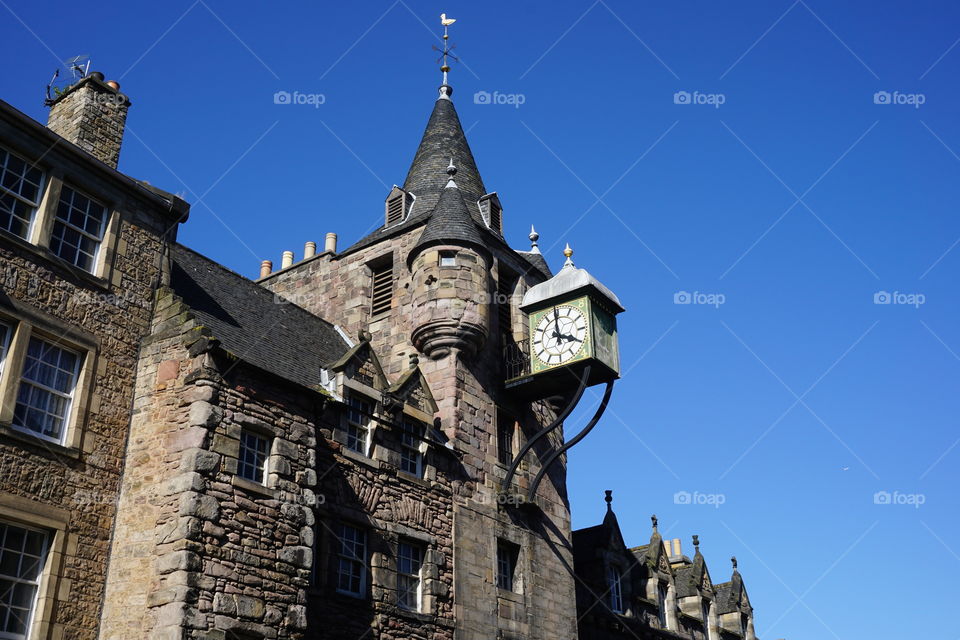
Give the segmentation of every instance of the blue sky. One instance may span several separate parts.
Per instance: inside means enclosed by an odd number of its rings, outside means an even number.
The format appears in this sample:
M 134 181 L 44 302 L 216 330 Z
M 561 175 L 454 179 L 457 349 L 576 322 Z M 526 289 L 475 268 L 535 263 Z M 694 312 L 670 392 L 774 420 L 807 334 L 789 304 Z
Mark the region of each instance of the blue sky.
M 960 12 L 952 2 L 826 2 L 819 0 L 738 2 L 470 2 L 262 3 L 192 0 L 157 3 L 78 3 L 2 0 L 0 53 L 5 61 L 2 99 L 44 122 L 43 88 L 59 60 L 84 53 L 133 100 L 120 170 L 185 196 L 194 208 L 180 240 L 250 277 L 260 261 L 337 231 L 344 247 L 378 224 L 389 186 L 402 182 L 436 94 L 438 13 L 459 18 L 451 33 L 463 62 L 452 69 L 453 96 L 487 187 L 501 194 L 508 240 L 523 249 L 532 222 L 555 269 L 562 263 L 562 243 L 571 242 L 577 261 L 617 292 L 628 310 L 620 319 L 623 375 L 605 420 L 569 457 L 574 526 L 590 526 L 603 518 L 603 489 L 611 489 L 628 544 L 645 544 L 654 511 L 667 538 L 699 534 L 715 583 L 729 579 L 729 555 L 737 554 L 756 613 L 761 638 L 918 638 L 945 633 L 933 612 L 953 610 L 953 574 L 960 568 L 957 488 L 960 327 L 958 317 L 960 126 L 956 77 L 960 69 Z M 322 96 L 323 105 L 274 104 L 278 90 Z M 497 95 L 504 104 L 475 104 L 479 91 Z M 585 404 L 575 417 L 582 422 L 593 409 Z

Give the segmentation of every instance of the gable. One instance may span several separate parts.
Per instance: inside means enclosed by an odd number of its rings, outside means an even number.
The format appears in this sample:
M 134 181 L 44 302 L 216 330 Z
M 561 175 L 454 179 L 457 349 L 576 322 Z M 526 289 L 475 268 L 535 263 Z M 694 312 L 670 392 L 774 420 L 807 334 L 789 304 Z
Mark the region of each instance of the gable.
M 438 408 L 425 377 L 419 367 L 419 365 L 407 371 L 394 385 L 389 388 L 388 392 L 396 402 L 402 403 L 429 415 L 436 414 Z
M 347 352 L 332 368 L 335 372 L 343 374 L 347 379 L 377 390 L 383 390 L 387 388 L 387 381 L 375 352 L 370 345 L 369 341 L 365 341 L 358 344 Z

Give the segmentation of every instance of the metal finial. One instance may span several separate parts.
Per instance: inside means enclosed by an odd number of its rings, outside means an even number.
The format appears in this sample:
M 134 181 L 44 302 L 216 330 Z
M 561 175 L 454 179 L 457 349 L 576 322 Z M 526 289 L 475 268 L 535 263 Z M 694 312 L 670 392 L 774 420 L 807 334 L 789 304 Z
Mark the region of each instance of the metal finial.
M 540 235 L 536 231 L 533 225 L 531 225 L 531 231 L 528 237 L 531 242 L 531 250 L 538 250 L 538 242 Z
M 454 163 L 453 157 L 451 157 L 446 172 L 449 177 L 447 185 L 446 183 L 446 188 L 458 188 L 458 185 L 454 182 L 454 177 L 457 172 L 457 169 Z
M 657 531 L 658 523 L 658 519 L 656 515 L 655 514 L 651 516 L 652 526 L 655 533 Z
M 693 544 L 696 551 L 699 551 L 699 546 L 700 542 L 699 541 L 699 536 L 695 534 L 692 537 Z
M 738 562 L 736 556 L 732 556 L 731 559 L 732 566 L 734 571 L 736 571 L 738 567 Z
M 563 267 L 573 267 L 574 265 L 572 259 L 573 251 L 570 247 L 568 242 L 563 252 L 566 257 L 566 260 Z
M 608 511 L 612 510 L 612 490 L 605 490 L 605 500 L 607 507 Z

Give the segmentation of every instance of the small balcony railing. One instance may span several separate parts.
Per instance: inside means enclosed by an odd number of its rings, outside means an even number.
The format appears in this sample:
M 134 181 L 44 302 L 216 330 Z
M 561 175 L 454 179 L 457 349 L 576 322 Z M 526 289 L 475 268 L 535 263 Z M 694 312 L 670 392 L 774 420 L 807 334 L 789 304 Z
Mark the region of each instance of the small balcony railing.
M 503 346 L 503 356 L 505 379 L 509 380 L 527 375 L 530 371 L 529 340 L 522 340 L 518 341 L 510 340 L 505 340 Z

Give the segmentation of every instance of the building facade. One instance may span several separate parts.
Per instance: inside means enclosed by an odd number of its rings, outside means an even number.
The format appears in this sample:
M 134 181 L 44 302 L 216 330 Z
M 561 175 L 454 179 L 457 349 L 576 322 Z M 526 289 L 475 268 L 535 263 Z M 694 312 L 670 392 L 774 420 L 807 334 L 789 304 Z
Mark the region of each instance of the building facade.
M 754 640 L 751 609 L 738 573 L 725 585 L 712 585 L 699 550 L 691 562 L 655 535 L 646 547 L 626 549 L 612 511 L 600 526 L 572 533 L 564 465 L 552 465 L 526 505 L 513 500 L 528 490 L 544 459 L 564 441 L 559 428 L 523 458 L 508 488 L 501 486 L 522 444 L 557 417 L 572 392 L 531 400 L 510 392 L 503 381 L 516 377 L 530 338 L 520 300 L 529 289 L 554 278 L 532 235 L 530 250 L 515 250 L 504 240 L 501 200 L 485 186 L 459 121 L 448 84 L 442 86 L 404 182 L 385 195 L 382 227 L 343 250 L 330 233 L 320 251 L 309 241 L 299 261 L 286 251 L 278 271 L 267 261 L 252 281 L 177 243 L 177 230 L 190 213 L 184 200 L 116 171 L 129 101 L 114 83 L 93 72 L 53 98 L 46 128 L 0 101 L 0 395 L 0 459 L 5 466 L 0 481 L 0 637 L 16 639 L 241 639 L 377 638 L 561 640 L 635 636 Z

